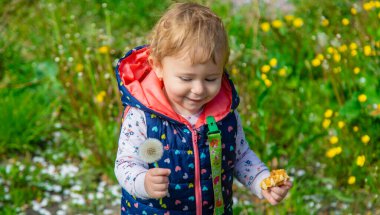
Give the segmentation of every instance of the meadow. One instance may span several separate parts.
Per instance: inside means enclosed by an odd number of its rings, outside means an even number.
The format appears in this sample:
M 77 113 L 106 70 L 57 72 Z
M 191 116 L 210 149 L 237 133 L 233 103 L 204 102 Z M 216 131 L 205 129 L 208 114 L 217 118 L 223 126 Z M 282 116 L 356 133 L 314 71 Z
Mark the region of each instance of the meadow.
M 284 201 L 276 206 L 252 196 L 236 182 L 234 214 L 380 214 L 379 186 L 380 122 L 380 1 L 327 0 L 311 1 L 292 0 L 262 1 L 223 0 L 217 1 L 203 0 L 198 2 L 210 6 L 223 20 L 228 31 L 231 53 L 227 68 L 241 98 L 239 109 L 250 146 L 271 169 L 285 168 L 291 177 L 294 186 Z M 82 1 L 62 0 L 32 1 L 6 0 L 0 3 L 0 214 L 119 214 L 120 189 L 113 172 L 123 107 L 114 74 L 114 65 L 129 49 L 148 43 L 147 36 L 158 18 L 173 1 L 98 1 L 86 0 Z

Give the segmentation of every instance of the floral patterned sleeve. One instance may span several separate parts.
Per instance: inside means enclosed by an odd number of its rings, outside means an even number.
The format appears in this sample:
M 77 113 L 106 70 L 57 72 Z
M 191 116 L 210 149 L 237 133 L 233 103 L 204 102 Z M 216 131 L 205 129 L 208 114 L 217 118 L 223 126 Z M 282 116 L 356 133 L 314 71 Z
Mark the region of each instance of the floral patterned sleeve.
M 266 166 L 257 156 L 250 148 L 245 138 L 245 135 L 242 126 L 240 117 L 237 111 L 235 111 L 235 115 L 237 119 L 238 123 L 238 128 L 236 142 L 236 151 L 235 149 L 236 156 L 235 171 L 235 177 L 243 184 L 251 190 L 258 198 L 262 199 L 263 197 L 261 191 L 260 183 L 263 179 L 268 178 L 270 174 L 268 169 Z
M 139 158 L 138 152 L 139 146 L 143 141 L 147 139 L 146 129 L 147 129 L 146 121 L 144 112 L 134 107 L 130 107 L 124 118 L 119 138 L 117 155 L 114 168 L 115 174 L 120 185 L 130 194 L 140 198 L 149 198 L 144 187 L 144 182 L 146 173 L 148 169 L 148 164 L 143 161 Z

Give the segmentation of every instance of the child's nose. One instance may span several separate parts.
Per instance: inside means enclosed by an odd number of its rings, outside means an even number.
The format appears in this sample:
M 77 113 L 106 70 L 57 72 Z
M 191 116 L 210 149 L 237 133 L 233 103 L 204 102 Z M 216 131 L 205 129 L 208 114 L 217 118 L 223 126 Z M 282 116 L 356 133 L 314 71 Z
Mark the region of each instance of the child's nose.
M 205 87 L 203 83 L 201 82 L 194 82 L 193 86 L 192 87 L 191 92 L 198 95 L 203 94 L 205 90 Z

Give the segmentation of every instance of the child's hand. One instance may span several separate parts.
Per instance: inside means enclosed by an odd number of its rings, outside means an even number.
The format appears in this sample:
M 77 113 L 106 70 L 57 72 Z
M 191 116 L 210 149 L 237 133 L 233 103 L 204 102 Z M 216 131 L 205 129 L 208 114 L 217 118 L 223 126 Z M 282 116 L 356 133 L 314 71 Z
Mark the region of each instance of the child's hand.
M 279 186 L 272 187 L 267 189 L 267 190 L 262 189 L 262 193 L 265 199 L 267 199 L 272 205 L 276 205 L 280 202 L 282 201 L 282 200 L 287 194 L 289 190 L 292 186 L 292 183 L 289 181 L 285 181 L 283 185 Z
M 147 171 L 145 178 L 144 185 L 147 192 L 150 197 L 155 198 L 161 198 L 166 196 L 168 191 L 169 180 L 168 177 L 170 174 L 170 169 L 160 168 L 152 168 Z

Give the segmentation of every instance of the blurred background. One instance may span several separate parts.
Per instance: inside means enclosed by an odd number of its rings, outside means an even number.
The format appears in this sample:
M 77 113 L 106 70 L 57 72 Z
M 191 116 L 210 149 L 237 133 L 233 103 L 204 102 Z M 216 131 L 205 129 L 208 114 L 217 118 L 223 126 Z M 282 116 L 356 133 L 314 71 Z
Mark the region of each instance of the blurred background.
M 246 135 L 251 147 L 271 169 L 285 168 L 295 184 L 285 201 L 274 207 L 250 194 L 237 182 L 235 186 L 234 213 L 242 214 L 380 214 L 379 188 L 380 124 L 380 1 L 326 0 L 312 1 L 290 0 L 227 0 L 213 1 L 203 0 L 198 2 L 207 5 L 222 18 L 229 34 L 231 54 L 227 67 L 241 97 L 240 111 Z M 165 0 L 124 1 L 22 0 L 1 0 L 0 6 L 0 214 L 119 214 L 120 189 L 113 172 L 121 119 L 122 107 L 113 69 L 117 61 L 131 48 L 148 43 L 147 36 L 154 24 L 173 1 Z

